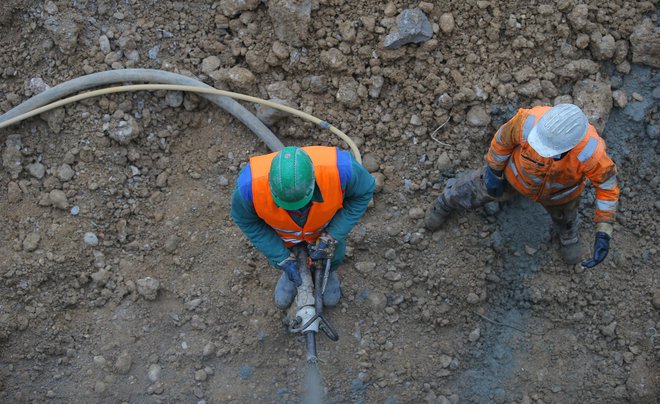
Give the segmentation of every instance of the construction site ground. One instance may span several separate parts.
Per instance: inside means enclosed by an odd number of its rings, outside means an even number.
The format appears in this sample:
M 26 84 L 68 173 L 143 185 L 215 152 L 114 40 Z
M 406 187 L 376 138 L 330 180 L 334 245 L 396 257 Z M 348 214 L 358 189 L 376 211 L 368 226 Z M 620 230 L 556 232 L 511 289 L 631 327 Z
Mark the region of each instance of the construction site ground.
M 267 99 L 277 98 L 334 124 L 356 140 L 378 187 L 373 204 L 348 238 L 347 258 L 341 269 L 342 301 L 327 316 L 340 334 L 338 343 L 319 336 L 319 358 L 323 382 L 329 403 L 657 403 L 660 396 L 660 175 L 659 141 L 660 53 L 657 1 L 494 1 L 438 2 L 314 0 L 208 1 L 4 0 L 0 6 L 0 109 L 3 113 L 47 88 L 89 73 L 119 68 L 156 68 L 195 77 L 211 85 Z M 0 402 L 71 403 L 298 403 L 304 398 L 305 345 L 300 336 L 289 334 L 271 298 L 279 273 L 252 247 L 230 218 L 231 195 L 239 172 L 250 157 L 269 150 L 235 118 L 195 95 L 157 91 L 110 95 L 70 105 L 0 130 Z M 617 167 L 621 196 L 610 252 L 604 263 L 591 270 L 562 263 L 550 234 L 550 219 L 541 206 L 521 197 L 453 216 L 444 228 L 432 234 L 423 227 L 423 213 L 453 175 L 482 165 L 492 134 L 521 107 L 572 101 L 583 107 L 599 130 Z M 404 9 L 421 8 L 434 28 L 432 39 L 387 50 L 382 43 Z M 284 118 L 270 127 L 286 145 L 346 145 L 332 134 L 297 118 Z M 589 184 L 581 199 L 581 236 L 592 250 L 594 190 Z M 129 124 L 132 139 L 116 141 Z

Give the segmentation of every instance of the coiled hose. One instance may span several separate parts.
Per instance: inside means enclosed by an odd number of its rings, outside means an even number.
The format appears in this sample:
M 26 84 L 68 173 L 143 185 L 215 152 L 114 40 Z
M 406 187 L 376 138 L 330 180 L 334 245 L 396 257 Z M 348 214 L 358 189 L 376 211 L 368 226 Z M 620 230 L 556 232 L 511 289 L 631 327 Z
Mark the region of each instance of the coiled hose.
M 131 91 L 150 90 L 162 90 L 194 92 L 214 103 L 241 121 L 273 151 L 280 151 L 284 146 L 280 140 L 260 121 L 250 112 L 233 99 L 237 99 L 257 103 L 281 110 L 309 121 L 329 130 L 344 140 L 349 146 L 357 161 L 361 163 L 361 156 L 359 150 L 353 140 L 337 128 L 325 121 L 299 110 L 270 101 L 233 92 L 216 89 L 200 81 L 179 74 L 153 69 L 121 69 L 96 73 L 77 78 L 58 85 L 26 101 L 0 116 L 0 128 L 6 127 L 28 118 L 65 105 L 84 99 L 106 94 Z M 131 81 L 150 82 L 155 82 L 159 84 L 151 84 L 129 85 L 105 88 L 87 92 L 66 98 L 60 99 L 74 93 L 97 86 Z

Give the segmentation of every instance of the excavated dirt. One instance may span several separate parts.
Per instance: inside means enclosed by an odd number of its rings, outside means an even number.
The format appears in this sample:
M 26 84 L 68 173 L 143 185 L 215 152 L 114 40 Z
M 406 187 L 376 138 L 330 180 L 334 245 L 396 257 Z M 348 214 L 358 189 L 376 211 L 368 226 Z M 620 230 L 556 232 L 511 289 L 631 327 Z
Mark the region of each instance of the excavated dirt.
M 46 88 L 88 73 L 128 67 L 157 68 L 193 76 L 215 86 L 266 98 L 276 97 L 333 123 L 355 138 L 380 186 L 372 207 L 349 237 L 348 258 L 342 270 L 343 302 L 327 314 L 342 338 L 336 343 L 319 338 L 320 367 L 329 403 L 655 403 L 660 395 L 660 287 L 659 280 L 660 208 L 659 35 L 657 1 L 457 2 L 396 2 L 327 0 L 211 1 L 184 2 L 76 0 L 72 1 L 4 2 L 0 7 L 0 111 L 5 112 Z M 271 299 L 278 274 L 246 240 L 229 217 L 230 197 L 238 172 L 250 156 L 268 151 L 245 127 L 218 108 L 193 95 L 142 92 L 109 96 L 74 104 L 0 131 L 0 402 L 207 403 L 300 402 L 304 396 L 305 341 L 288 334 Z M 573 101 L 584 107 L 608 143 L 608 150 L 618 166 L 622 196 L 610 256 L 592 271 L 563 265 L 549 237 L 549 219 L 541 207 L 521 198 L 458 215 L 434 235 L 423 229 L 423 211 L 453 174 L 480 166 L 492 134 L 518 107 Z M 401 10 L 420 7 L 433 25 L 433 39 L 387 51 L 382 44 Z M 297 119 L 286 118 L 272 127 L 285 144 L 343 144 L 330 134 Z M 581 232 L 586 244 L 592 244 L 593 187 L 582 197 Z

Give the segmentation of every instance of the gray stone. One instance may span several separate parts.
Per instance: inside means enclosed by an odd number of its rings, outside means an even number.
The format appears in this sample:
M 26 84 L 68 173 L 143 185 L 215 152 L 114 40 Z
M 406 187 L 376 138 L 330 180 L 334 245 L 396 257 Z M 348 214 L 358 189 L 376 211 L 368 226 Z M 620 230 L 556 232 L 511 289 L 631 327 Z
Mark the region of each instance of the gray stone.
M 61 180 L 65 182 L 70 181 L 73 177 L 75 173 L 71 166 L 67 164 L 63 164 L 57 168 L 57 177 Z
M 375 181 L 375 188 L 374 192 L 377 193 L 381 192 L 383 188 L 385 179 L 385 175 L 384 174 L 379 172 L 374 172 L 376 173 L 372 173 L 372 175 Z
M 650 19 L 646 19 L 643 23 L 637 26 L 630 37 L 630 41 L 632 50 L 632 61 L 635 63 L 643 64 L 660 69 L 660 27 L 654 25 Z
M 27 169 L 30 174 L 34 177 L 38 179 L 42 179 L 44 177 L 46 169 L 45 168 L 43 164 L 36 162 L 38 163 L 33 163 L 27 166 Z
M 440 28 L 445 34 L 449 34 L 453 31 L 455 27 L 455 23 L 453 15 L 450 13 L 445 13 L 440 16 L 439 23 Z
M 470 292 L 467 296 L 467 302 L 470 304 L 475 304 L 479 302 L 479 297 L 476 293 Z
M 102 34 L 99 38 L 99 45 L 101 52 L 105 55 L 109 53 L 111 51 L 111 47 L 110 42 L 107 36 Z
M 219 73 L 211 76 L 225 82 L 234 89 L 241 90 L 250 90 L 256 82 L 256 79 L 253 73 L 247 69 L 236 66 L 229 69 L 221 69 L 213 73 Z
M 41 238 L 39 233 L 38 232 L 35 232 L 28 234 L 25 238 L 22 243 L 23 249 L 24 251 L 29 252 L 35 251 L 38 247 Z
M 160 378 L 161 370 L 161 366 L 157 364 L 151 364 L 148 369 L 148 379 L 153 383 L 157 382 Z
M 261 0 L 220 0 L 220 9 L 225 16 L 229 17 L 233 17 L 243 12 L 256 9 L 261 2 Z
M 205 370 L 203 369 L 201 369 L 196 371 L 194 377 L 196 381 L 204 381 L 206 380 L 208 376 Z
M 387 298 L 384 293 L 376 291 L 369 291 L 367 295 L 367 299 L 366 300 L 370 308 L 375 311 L 380 311 L 384 310 L 387 305 Z
M 323 65 L 334 71 L 339 71 L 348 69 L 347 62 L 347 58 L 338 48 L 332 48 L 326 51 L 322 51 L 320 56 L 320 60 Z
M 200 298 L 196 298 L 189 301 L 184 304 L 185 309 L 189 311 L 193 311 L 201 304 L 203 300 Z
M 132 140 L 139 136 L 141 129 L 137 121 L 133 117 L 129 117 L 128 121 L 122 120 L 118 123 L 116 130 L 110 132 L 110 137 L 120 143 L 126 145 Z
M 268 9 L 268 13 L 271 19 L 276 37 L 281 41 L 295 47 L 301 47 L 307 39 L 309 34 L 309 25 L 311 21 L 312 0 L 269 0 L 267 4 Z
M 136 282 L 138 294 L 142 296 L 147 300 L 156 300 L 158 290 L 160 286 L 160 282 L 156 279 L 149 277 L 143 278 L 145 279 L 140 279 Z
M 23 170 L 21 149 L 22 145 L 20 135 L 9 135 L 5 143 L 6 147 L 2 153 L 2 165 L 10 174 L 12 179 L 17 179 L 19 175 Z
M 216 56 L 211 56 L 204 58 L 202 61 L 201 68 L 202 72 L 207 74 L 218 69 L 220 67 L 221 63 L 220 59 Z
M 397 49 L 406 44 L 424 42 L 432 38 L 433 34 L 433 29 L 426 15 L 419 8 L 407 9 L 401 12 L 397 18 L 397 25 L 394 31 L 385 37 L 383 46 L 387 49 Z
M 602 133 L 612 108 L 613 103 L 611 86 L 608 83 L 591 80 L 582 80 L 575 84 L 573 91 L 573 102 L 581 108 L 587 116 L 591 124 L 596 128 L 599 133 Z
M 12 181 L 8 183 L 7 192 L 8 202 L 11 203 L 16 203 L 21 201 L 23 197 L 22 191 L 19 185 L 15 182 Z
M 381 76 L 372 76 L 371 79 L 371 85 L 369 88 L 369 96 L 372 98 L 378 98 L 381 92 L 382 88 L 384 84 L 384 78 Z
M 122 351 L 115 362 L 114 367 L 115 371 L 120 374 L 126 374 L 129 372 L 132 365 L 132 358 L 130 354 L 126 351 Z
M 438 158 L 436 162 L 436 168 L 439 170 L 443 171 L 448 169 L 452 167 L 452 162 L 447 152 L 442 152 L 442 153 Z
M 613 100 L 615 106 L 619 108 L 623 108 L 627 105 L 628 101 L 628 98 L 626 94 L 625 90 L 617 90 L 612 92 L 612 96 Z
M 377 171 L 380 167 L 379 168 L 379 163 L 375 156 L 371 153 L 369 153 L 365 155 L 364 154 L 362 164 L 365 169 L 371 173 L 373 173 Z
M 659 309 L 660 309 L 660 288 L 657 288 L 653 293 L 652 300 L 652 304 L 654 308 Z M 656 206 L 658 202 L 660 202 L 659 200 L 656 204 Z
M 165 100 L 166 104 L 171 107 L 174 108 L 178 107 L 182 105 L 184 100 L 184 93 L 181 91 L 169 91 L 166 93 Z
M 414 207 L 409 210 L 409 215 L 411 219 L 418 219 L 423 218 L 425 214 L 424 209 L 423 209 L 419 207 Z
M 359 86 L 357 81 L 351 77 L 343 77 L 340 79 L 339 88 L 336 95 L 337 101 L 341 103 L 347 107 L 352 108 L 359 106 L 360 99 L 357 91 Z
M 68 209 L 69 205 L 66 195 L 63 191 L 55 189 L 55 190 L 50 191 L 49 196 L 50 201 L 53 206 L 60 209 Z
M 491 116 L 482 105 L 475 105 L 470 108 L 467 114 L 466 119 L 468 124 L 472 126 L 479 127 L 487 126 L 491 121 Z
M 44 25 L 49 32 L 52 40 L 64 54 L 70 54 L 77 48 L 77 44 L 80 27 L 74 18 L 74 14 L 68 13 L 63 13 L 56 16 L 50 16 L 45 20 Z
M 592 54 L 595 60 L 606 60 L 611 59 L 614 55 L 616 47 L 615 39 L 612 35 L 608 34 L 604 36 L 598 32 L 594 32 L 591 36 L 591 40 L 590 47 Z
M 632 402 L 651 402 L 656 401 L 651 397 L 655 396 L 657 399 L 657 390 L 660 386 L 657 385 L 657 379 L 652 376 L 655 372 L 651 369 L 657 369 L 657 362 L 654 366 L 652 363 L 650 368 L 646 361 L 646 355 L 639 355 L 630 367 L 630 370 L 626 384 Z
M 110 277 L 110 272 L 104 269 L 101 269 L 96 272 L 90 275 L 93 282 L 95 282 L 98 287 L 102 287 L 106 284 Z
M 286 112 L 279 109 L 268 106 L 264 106 L 260 104 L 256 104 L 255 106 L 257 118 L 267 125 L 271 126 L 290 115 Z M 277 103 L 283 105 L 287 106 L 291 106 L 287 101 L 277 98 L 270 98 L 269 101 Z
M 176 250 L 181 240 L 182 239 L 175 234 L 171 234 L 166 241 L 164 245 L 164 248 L 168 253 L 173 254 Z
M 97 246 L 99 242 L 98 238 L 95 233 L 91 232 L 86 232 L 83 237 L 83 240 L 86 245 L 91 246 Z
M 360 273 L 364 274 L 371 273 L 376 267 L 376 263 L 374 262 L 357 262 L 355 265 L 355 269 Z
M 477 328 L 470 332 L 468 336 L 468 340 L 471 342 L 475 342 L 481 337 L 480 330 L 477 326 Z

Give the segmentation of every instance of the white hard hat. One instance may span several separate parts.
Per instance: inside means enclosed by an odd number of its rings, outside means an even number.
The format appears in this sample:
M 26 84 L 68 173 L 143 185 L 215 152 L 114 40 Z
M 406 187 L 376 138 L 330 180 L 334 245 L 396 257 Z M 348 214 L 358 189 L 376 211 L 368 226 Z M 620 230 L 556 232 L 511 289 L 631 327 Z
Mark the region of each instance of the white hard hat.
M 550 157 L 561 154 L 573 148 L 583 139 L 587 132 L 589 123 L 587 117 L 578 106 L 571 104 L 558 104 L 545 113 L 537 122 L 530 132 L 527 140 L 529 144 L 537 153 L 543 157 Z

